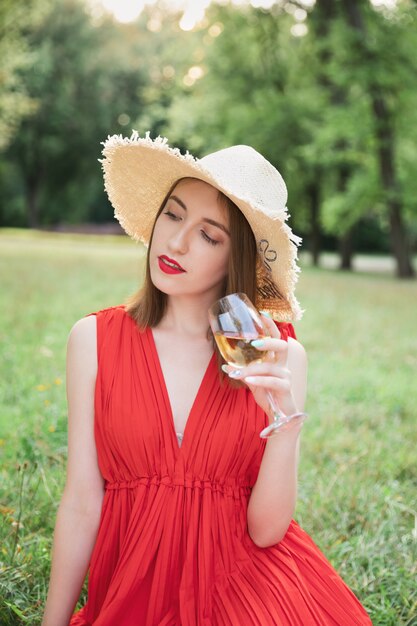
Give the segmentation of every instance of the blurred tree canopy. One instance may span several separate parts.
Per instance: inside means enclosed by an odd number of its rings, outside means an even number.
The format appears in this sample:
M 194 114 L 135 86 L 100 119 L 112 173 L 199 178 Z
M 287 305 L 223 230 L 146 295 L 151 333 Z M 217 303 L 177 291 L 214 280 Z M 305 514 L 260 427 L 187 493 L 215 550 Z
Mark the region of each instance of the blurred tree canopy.
M 28 93 L 21 71 L 30 66 L 32 59 L 32 53 L 26 36 L 27 28 L 35 25 L 42 15 L 43 2 L 36 0 L 28 5 L 22 0 L 3 0 L 0 4 L 0 140 L 0 150 L 4 150 L 12 139 L 22 118 L 35 110 L 35 104 Z
M 341 267 L 350 268 L 354 249 L 391 250 L 396 258 L 398 276 L 413 276 L 411 257 L 417 241 L 417 180 L 413 168 L 417 154 L 416 5 L 409 0 L 400 0 L 391 8 L 365 0 L 320 0 L 310 7 L 300 2 L 279 0 L 267 10 L 246 4 L 211 4 L 203 20 L 189 31 L 180 30 L 180 16 L 161 4 L 146 8 L 136 22 L 124 25 L 107 16 L 92 16 L 80 0 L 63 0 L 58 6 L 50 0 L 36 0 L 30 20 L 18 17 L 23 3 L 5 0 L 0 11 L 2 31 L 8 35 L 1 45 L 0 78 L 3 87 L 0 99 L 0 184 L 0 225 L 36 226 L 70 222 L 111 220 L 112 210 L 105 198 L 99 164 L 100 144 L 108 134 L 152 131 L 150 135 L 165 134 L 173 144 L 199 155 L 236 143 L 252 144 L 282 172 L 289 189 L 289 207 L 295 230 L 303 234 L 317 264 L 322 246 L 337 241 L 341 255 Z

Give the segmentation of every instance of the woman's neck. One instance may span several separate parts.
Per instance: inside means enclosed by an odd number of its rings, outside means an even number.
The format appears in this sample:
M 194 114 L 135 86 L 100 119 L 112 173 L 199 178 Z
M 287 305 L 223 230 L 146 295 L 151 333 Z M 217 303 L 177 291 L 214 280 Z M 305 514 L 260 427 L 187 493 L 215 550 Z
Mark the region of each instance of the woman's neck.
M 213 303 L 213 297 L 204 294 L 197 297 L 177 296 L 168 296 L 167 310 L 162 320 L 158 325 L 160 329 L 191 337 L 206 337 L 209 326 L 208 315 L 208 310 Z

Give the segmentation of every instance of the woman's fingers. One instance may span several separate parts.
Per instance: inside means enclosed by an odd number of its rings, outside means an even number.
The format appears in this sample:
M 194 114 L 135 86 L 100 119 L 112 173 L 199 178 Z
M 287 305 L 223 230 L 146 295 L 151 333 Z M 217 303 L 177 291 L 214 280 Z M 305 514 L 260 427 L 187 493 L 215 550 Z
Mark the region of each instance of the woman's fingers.
M 288 370 L 284 369 L 287 363 L 288 349 L 288 343 L 281 339 L 281 335 L 279 330 L 274 321 L 266 315 L 262 315 L 264 327 L 269 336 L 260 337 L 251 341 L 251 345 L 262 353 L 258 356 L 266 360 L 256 363 L 251 363 L 247 366 L 242 368 L 236 368 L 226 364 L 222 366 L 223 371 L 227 373 L 230 377 L 243 380 L 246 376 L 280 376 L 289 374 Z M 262 356 L 263 352 L 267 356 Z
M 247 376 L 242 380 L 246 383 L 255 387 L 259 387 L 267 389 L 271 391 L 284 392 L 290 392 L 291 388 L 291 384 L 288 378 L 279 378 L 272 376 Z
M 288 347 L 287 342 L 278 338 L 272 337 L 265 337 L 251 341 L 251 345 L 260 351 L 264 351 L 268 353 L 267 360 L 272 361 L 281 365 L 285 365 L 287 361 Z
M 254 376 L 255 377 L 264 376 L 269 378 L 273 377 L 284 378 L 290 380 L 291 376 L 291 371 L 287 368 L 274 362 L 263 362 L 259 363 L 253 363 L 243 368 L 235 368 L 229 365 L 223 365 L 221 369 L 232 378 L 244 380 L 248 377 Z
M 279 338 L 267 337 L 262 338 L 256 339 L 251 341 L 251 345 L 255 347 L 260 350 L 287 351 L 287 342 Z
M 272 337 L 277 338 L 279 339 L 281 336 L 280 332 L 273 319 L 264 313 L 262 315 L 262 319 L 264 326 L 267 330 L 269 335 Z

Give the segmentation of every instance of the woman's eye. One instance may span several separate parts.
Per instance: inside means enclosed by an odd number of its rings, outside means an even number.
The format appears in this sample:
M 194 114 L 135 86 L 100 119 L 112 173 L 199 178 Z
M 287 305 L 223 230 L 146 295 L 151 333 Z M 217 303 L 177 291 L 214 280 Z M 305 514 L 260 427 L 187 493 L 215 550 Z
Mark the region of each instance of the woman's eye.
M 207 235 L 208 234 L 204 232 L 206 231 L 201 230 L 202 235 L 204 239 L 212 245 L 217 245 L 219 242 L 213 239 Z
M 165 210 L 167 211 L 164 211 L 164 214 L 169 216 L 170 219 L 176 220 L 176 221 L 180 219 L 180 218 L 170 211 L 169 210 Z

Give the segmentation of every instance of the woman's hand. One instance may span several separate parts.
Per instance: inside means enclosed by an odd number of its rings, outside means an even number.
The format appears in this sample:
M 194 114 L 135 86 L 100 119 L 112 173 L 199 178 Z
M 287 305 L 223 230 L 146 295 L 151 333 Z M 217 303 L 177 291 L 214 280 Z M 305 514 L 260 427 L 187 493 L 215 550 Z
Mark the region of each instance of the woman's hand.
M 263 316 L 265 326 L 270 337 L 263 338 L 260 346 L 258 341 L 253 346 L 261 351 L 265 351 L 269 354 L 264 362 L 252 363 L 245 367 L 237 369 L 225 364 L 222 369 L 232 378 L 243 381 L 253 393 L 256 403 L 273 419 L 271 405 L 268 396 L 268 391 L 274 400 L 276 406 L 286 415 L 290 415 L 302 409 L 297 407 L 294 399 L 291 372 L 287 365 L 288 357 L 288 342 L 282 339 L 279 331 L 273 320 L 267 316 Z

